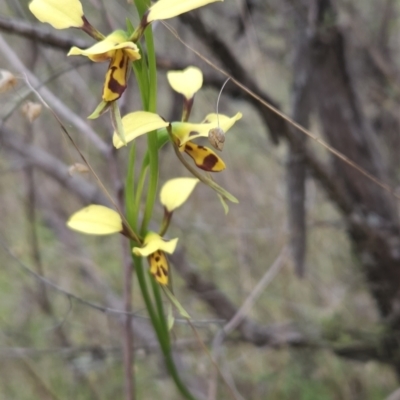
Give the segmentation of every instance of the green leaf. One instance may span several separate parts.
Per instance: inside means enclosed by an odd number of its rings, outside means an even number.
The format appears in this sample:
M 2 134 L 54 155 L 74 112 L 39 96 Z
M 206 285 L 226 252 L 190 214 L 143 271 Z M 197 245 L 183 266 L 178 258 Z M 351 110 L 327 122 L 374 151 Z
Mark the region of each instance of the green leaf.
M 168 326 L 168 330 L 171 331 L 174 325 L 175 319 L 173 315 L 173 312 L 171 304 L 169 304 L 168 307 L 167 320 Z
M 114 124 L 115 133 L 125 147 L 127 144 L 125 136 L 125 132 L 121 117 L 120 112 L 118 105 L 119 104 L 115 101 L 112 102 L 112 107 L 111 112 L 112 120 L 113 126 Z
M 126 18 L 127 34 L 128 38 L 129 37 L 133 34 L 134 30 L 135 30 L 133 25 L 131 21 L 130 22 L 129 18 Z
M 163 287 L 165 293 L 171 302 L 177 309 L 183 318 L 190 319 L 191 319 L 190 315 L 188 314 L 176 298 L 167 286 Z
M 103 100 L 96 108 L 87 118 L 90 119 L 96 119 L 108 110 L 110 106 L 110 102 L 105 101 Z
M 218 196 L 224 209 L 225 215 L 227 215 L 229 211 L 229 207 L 225 200 L 223 196 L 218 193 L 217 194 Z

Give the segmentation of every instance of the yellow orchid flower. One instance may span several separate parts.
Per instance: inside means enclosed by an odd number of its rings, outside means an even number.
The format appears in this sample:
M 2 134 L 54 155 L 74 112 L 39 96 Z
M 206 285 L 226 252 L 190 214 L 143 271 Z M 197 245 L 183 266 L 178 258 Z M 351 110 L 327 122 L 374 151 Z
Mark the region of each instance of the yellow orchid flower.
M 235 116 L 231 117 L 223 115 L 209 114 L 201 124 L 194 124 L 186 122 L 172 122 L 170 125 L 172 135 L 178 147 L 192 158 L 197 166 L 205 171 L 218 172 L 225 169 L 225 165 L 221 158 L 213 151 L 206 147 L 195 144 L 190 140 L 200 137 L 208 137 L 209 130 L 220 127 L 225 133 L 232 127 L 237 120 L 241 119 L 242 115 L 239 111 Z M 142 135 L 167 126 L 170 124 L 156 114 L 147 112 L 137 112 L 128 114 L 122 118 L 122 123 L 125 134 L 126 142 L 129 142 Z M 118 135 L 114 131 L 113 140 L 115 148 L 120 148 L 124 145 Z
M 74 55 L 81 55 L 86 56 L 94 62 L 99 62 L 111 60 L 109 66 L 106 76 L 102 97 L 104 101 L 109 102 L 117 100 L 125 90 L 127 85 L 126 81 L 129 64 L 129 60 L 134 61 L 141 58 L 138 47 L 133 43 L 127 40 L 127 36 L 124 31 L 119 30 L 112 33 L 102 40 L 85 50 L 80 49 L 76 47 L 72 47 L 67 56 Z
M 213 151 L 207 147 L 195 144 L 192 140 L 199 137 L 208 137 L 211 130 L 220 129 L 225 133 L 233 126 L 235 122 L 242 118 L 242 114 L 239 112 L 231 118 L 227 116 L 219 114 L 208 114 L 200 124 L 193 124 L 185 122 L 172 122 L 172 133 L 180 150 L 183 151 L 191 157 L 195 163 L 197 167 L 206 171 L 213 172 L 219 172 L 225 169 L 225 164 L 219 156 Z
M 175 250 L 178 240 L 178 238 L 173 239 L 168 241 L 163 239 L 161 236 L 154 232 L 150 232 L 145 236 L 143 248 L 136 247 L 132 250 L 135 255 L 143 257 L 147 257 L 150 267 L 150 272 L 161 285 L 168 285 L 168 276 L 169 268 L 167 259 L 165 253 L 172 254 Z
M 100 42 L 95 44 L 87 49 L 80 49 L 73 46 L 67 55 L 81 55 L 86 56 L 96 63 L 111 60 L 106 74 L 102 97 L 105 103 L 101 105 L 101 109 L 105 109 L 108 103 L 116 100 L 121 97 L 127 86 L 127 78 L 129 61 L 135 61 L 141 58 L 137 45 L 128 39 L 126 32 L 118 30 L 105 37 L 93 27 L 90 24 L 84 16 L 82 5 L 79 0 L 33 0 L 29 5 L 30 10 L 40 21 L 50 23 L 55 29 L 63 29 L 71 27 L 80 28 Z
M 215 152 L 206 147 L 195 144 L 192 140 L 199 137 L 208 137 L 212 145 L 217 149 L 221 151 L 225 140 L 225 132 L 232 127 L 233 124 L 242 117 L 242 113 L 237 113 L 234 117 L 230 118 L 224 115 L 211 114 L 207 115 L 203 122 L 199 124 L 193 124 L 186 122 L 190 113 L 195 93 L 201 88 L 203 81 L 202 71 L 195 67 L 189 67 L 182 71 L 171 71 L 167 73 L 167 78 L 172 89 L 184 96 L 185 100 L 181 122 L 173 122 L 171 130 L 175 140 L 180 149 L 190 156 L 198 167 L 207 171 L 218 172 L 225 169 L 225 165 L 221 158 L 217 156 Z

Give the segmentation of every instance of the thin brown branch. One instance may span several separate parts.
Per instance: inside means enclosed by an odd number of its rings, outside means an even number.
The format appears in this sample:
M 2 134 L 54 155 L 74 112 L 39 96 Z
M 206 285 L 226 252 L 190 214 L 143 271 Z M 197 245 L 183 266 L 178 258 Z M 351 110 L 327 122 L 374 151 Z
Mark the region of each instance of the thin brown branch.
M 86 48 L 90 46 L 89 41 L 86 41 L 79 38 L 68 37 L 66 34 L 55 32 L 54 29 L 37 24 L 32 24 L 23 20 L 20 20 L 15 18 L 0 16 L 0 30 L 7 33 L 18 35 L 32 41 L 36 41 L 63 51 L 67 51 L 74 46 L 81 48 Z
M 76 114 L 68 107 L 56 96 L 51 91 L 44 87 L 38 89 L 38 91 L 45 101 L 50 104 L 55 113 L 67 121 L 86 137 L 103 155 L 107 156 L 110 150 L 110 146 L 105 143 L 97 134 L 86 121 Z M 27 68 L 25 66 L 13 50 L 0 35 L 0 53 L 2 53 L 4 57 L 20 75 L 26 78 L 33 87 L 40 87 L 40 80 Z
M 4 126 L 0 128 L 0 140 L 5 147 L 20 155 L 31 165 L 33 165 L 52 177 L 59 183 L 68 190 L 72 191 L 76 195 L 86 204 L 92 203 L 97 204 L 109 204 L 108 200 L 104 195 L 100 189 L 86 181 L 78 175 L 70 176 L 68 166 L 55 157 L 35 145 L 28 145 L 20 139 L 17 139 L 22 136 Z

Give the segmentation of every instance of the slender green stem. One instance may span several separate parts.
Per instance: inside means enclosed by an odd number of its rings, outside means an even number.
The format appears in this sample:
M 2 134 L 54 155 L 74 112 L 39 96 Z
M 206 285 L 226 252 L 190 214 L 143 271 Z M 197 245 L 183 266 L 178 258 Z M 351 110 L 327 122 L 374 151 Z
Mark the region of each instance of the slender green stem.
M 153 292 L 156 303 L 157 310 L 159 315 L 163 317 L 160 317 L 160 323 L 163 333 L 163 337 L 165 341 L 165 342 L 169 352 L 170 350 L 170 340 L 168 328 L 167 321 L 165 317 L 163 304 L 161 296 L 159 284 L 156 282 L 154 278 L 151 279 L 151 280 Z
M 133 68 L 139 88 L 141 96 L 142 104 L 144 109 L 148 109 L 147 108 L 149 101 L 149 84 L 147 72 L 147 66 L 146 57 L 143 56 L 141 59 L 133 63 Z M 137 43 L 138 49 L 139 47 L 140 54 L 144 55 L 144 53 L 140 43 Z
M 131 227 L 134 231 L 137 231 L 137 227 L 135 223 L 134 225 L 135 219 L 135 195 L 134 178 L 136 151 L 136 145 L 134 142 L 131 146 L 129 154 L 128 169 L 126 178 L 125 189 L 126 190 L 125 197 L 126 216 L 129 223 Z
M 146 178 L 148 169 L 148 165 L 147 165 L 143 162 L 141 169 L 136 192 L 134 202 L 135 210 L 137 210 L 137 212 L 134 217 L 134 222 L 137 227 L 138 216 L 139 217 L 138 212 L 140 208 L 140 202 Z
M 152 276 L 150 276 L 153 292 L 155 304 L 153 302 L 148 289 L 145 273 L 142 263 L 142 259 L 133 255 L 138 280 L 148 312 L 154 328 L 164 356 L 167 368 L 171 375 L 178 389 L 185 398 L 190 400 L 194 400 L 188 389 L 182 381 L 179 375 L 174 362 L 171 349 L 169 334 L 166 318 L 164 314 L 163 305 L 159 286 Z M 158 152 L 159 148 L 157 131 L 148 134 L 148 152 L 143 160 L 134 199 L 136 217 L 133 221 L 137 222 L 139 211 L 139 204 L 147 173 L 149 169 L 149 178 L 145 209 L 141 227 L 141 233 L 144 237 L 148 229 L 148 226 L 152 216 L 157 193 L 159 169 Z M 140 64 L 134 68 L 137 79 L 141 80 L 140 87 L 144 111 L 156 112 L 157 100 L 157 76 L 155 52 L 153 37 L 151 29 L 146 29 L 144 36 L 145 37 L 147 52 L 147 66 L 143 51 L 141 53 L 143 58 Z M 135 3 L 141 19 L 148 8 L 150 4 L 150 0 L 136 0 Z
M 150 222 L 156 198 L 158 182 L 158 177 L 159 173 L 158 168 L 158 147 L 157 132 L 153 131 L 147 135 L 148 141 L 149 160 L 150 168 L 150 176 L 145 211 L 142 223 L 141 231 L 143 235 L 146 232 L 149 221 Z M 149 84 L 149 102 L 147 111 L 156 112 L 157 94 L 157 75 L 155 53 L 153 37 L 151 29 L 147 29 L 145 33 L 145 38 L 148 52 Z
M 144 301 L 154 328 L 158 337 L 158 333 L 160 330 L 160 326 L 159 319 L 157 315 L 153 306 L 151 297 L 148 290 L 146 280 L 145 274 L 141 257 L 138 257 L 133 254 L 132 256 L 134 261 L 135 269 L 138 280 L 142 293 Z M 134 245 L 134 243 L 131 244 Z

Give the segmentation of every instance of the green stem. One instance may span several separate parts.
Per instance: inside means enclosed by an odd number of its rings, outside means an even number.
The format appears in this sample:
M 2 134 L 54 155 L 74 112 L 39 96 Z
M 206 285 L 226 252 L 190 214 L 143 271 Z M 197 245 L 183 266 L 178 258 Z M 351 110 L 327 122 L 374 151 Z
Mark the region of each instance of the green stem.
M 157 336 L 159 336 L 160 328 L 160 323 L 154 308 L 152 302 L 147 286 L 142 259 L 143 258 L 139 257 L 132 255 L 135 267 L 136 274 L 138 278 L 139 285 L 143 296 L 144 301 L 154 328 L 156 332 Z M 132 247 L 135 243 L 131 243 Z
M 170 351 L 170 340 L 168 327 L 164 312 L 163 304 L 161 296 L 159 284 L 157 283 L 153 277 L 151 277 L 151 280 L 153 292 L 156 303 L 158 313 L 160 317 L 160 324 L 163 331 L 163 337 L 165 341 L 166 347 L 169 353 Z
M 149 157 L 150 173 L 149 184 L 146 203 L 145 211 L 142 223 L 141 231 L 143 235 L 147 230 L 148 225 L 151 219 L 156 198 L 158 182 L 158 147 L 157 132 L 155 131 L 147 134 Z M 153 37 L 151 29 L 147 29 L 145 33 L 145 37 L 148 54 L 149 88 L 149 101 L 147 111 L 155 113 L 157 104 L 157 76 L 155 52 Z
M 185 398 L 190 400 L 194 400 L 188 389 L 182 381 L 176 368 L 172 355 L 168 328 L 166 319 L 163 308 L 162 300 L 158 283 L 150 276 L 155 302 L 154 306 L 148 290 L 144 269 L 142 263 L 142 259 L 133 255 L 134 262 L 139 284 L 143 297 L 164 356 L 167 368 L 178 389 Z M 146 177 L 147 169 L 149 166 L 149 179 L 145 210 L 141 227 L 141 232 L 143 237 L 148 230 L 148 226 L 152 216 L 157 192 L 159 168 L 158 155 L 158 140 L 157 131 L 147 134 L 148 142 L 148 151 L 142 164 L 139 181 L 135 196 L 136 217 L 139 213 L 139 204 Z M 151 29 L 146 29 L 144 36 L 145 37 L 147 52 L 147 66 L 145 60 L 144 53 L 141 52 L 143 58 L 140 66 L 134 67 L 135 71 L 136 77 L 140 79 L 139 88 L 140 88 L 144 110 L 155 113 L 157 104 L 157 78 L 156 61 L 153 37 Z M 150 0 L 136 0 L 135 3 L 141 18 L 150 5 Z M 149 89 L 144 93 L 141 91 Z
M 147 109 L 149 101 L 149 85 L 147 72 L 147 68 L 146 57 L 143 56 L 140 60 L 133 62 L 133 68 L 139 88 L 142 104 L 144 109 Z M 139 42 L 137 43 L 138 49 L 139 47 L 140 54 L 144 55 L 142 47 Z
M 125 186 L 126 190 L 125 195 L 125 199 L 126 215 L 128 222 L 133 230 L 136 232 L 137 230 L 136 216 L 135 199 L 134 176 L 135 166 L 136 150 L 136 146 L 135 141 L 131 146 L 129 154 L 128 168 Z

